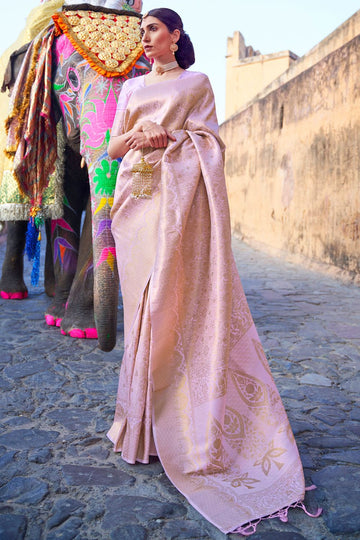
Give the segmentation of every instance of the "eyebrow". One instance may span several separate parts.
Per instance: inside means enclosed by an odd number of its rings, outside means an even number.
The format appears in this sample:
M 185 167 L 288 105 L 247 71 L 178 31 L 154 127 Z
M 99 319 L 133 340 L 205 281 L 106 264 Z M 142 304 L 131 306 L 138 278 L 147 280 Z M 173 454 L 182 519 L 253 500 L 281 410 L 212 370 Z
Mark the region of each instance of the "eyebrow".
M 155 22 L 151 22 L 153 23 L 147 23 L 149 24 L 145 25 L 145 28 L 142 26 L 140 27 L 140 31 L 143 30 L 146 28 L 150 26 L 154 26 L 155 24 L 157 27 L 157 23 Z

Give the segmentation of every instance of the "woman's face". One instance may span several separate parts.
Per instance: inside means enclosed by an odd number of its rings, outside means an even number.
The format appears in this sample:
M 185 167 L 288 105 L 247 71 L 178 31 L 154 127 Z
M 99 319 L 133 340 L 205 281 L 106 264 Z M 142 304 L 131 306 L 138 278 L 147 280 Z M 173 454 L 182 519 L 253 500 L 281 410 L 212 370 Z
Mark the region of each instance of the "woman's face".
M 147 16 L 142 20 L 141 29 L 142 43 L 146 54 L 149 59 L 160 59 L 167 62 L 174 60 L 174 56 L 170 50 L 170 45 L 178 40 L 179 36 L 179 30 L 176 30 L 172 33 L 170 33 L 166 25 L 154 16 Z

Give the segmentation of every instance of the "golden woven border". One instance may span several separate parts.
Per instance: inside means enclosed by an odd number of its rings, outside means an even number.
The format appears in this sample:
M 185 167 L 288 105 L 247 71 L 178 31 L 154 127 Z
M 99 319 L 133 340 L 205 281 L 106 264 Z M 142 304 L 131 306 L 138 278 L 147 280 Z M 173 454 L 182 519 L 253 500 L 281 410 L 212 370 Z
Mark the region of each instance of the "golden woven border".
M 74 16 L 78 15 L 79 23 L 85 12 L 88 18 L 91 14 L 94 21 L 100 19 L 109 21 L 113 20 L 115 25 L 117 20 L 120 16 L 116 14 L 102 14 L 98 12 L 78 10 L 80 11 L 65 11 L 54 14 L 53 19 L 56 27 L 57 35 L 64 33 L 68 38 L 74 47 L 96 72 L 106 77 L 118 77 L 127 74 L 136 63 L 144 51 L 142 46 L 140 34 L 140 26 L 136 41 L 136 45 L 119 65 L 115 68 L 110 68 L 88 47 L 81 41 L 76 33 L 73 29 Z M 133 19 L 140 22 L 140 18 L 130 15 L 125 15 L 129 20 Z M 124 40 L 124 46 L 128 45 L 132 42 L 128 38 L 128 42 Z

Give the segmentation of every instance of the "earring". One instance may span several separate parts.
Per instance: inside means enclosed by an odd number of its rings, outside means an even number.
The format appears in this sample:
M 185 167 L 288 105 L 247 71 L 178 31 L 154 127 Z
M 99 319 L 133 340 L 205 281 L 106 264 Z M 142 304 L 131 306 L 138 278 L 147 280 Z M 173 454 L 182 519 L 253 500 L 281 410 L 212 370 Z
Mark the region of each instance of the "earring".
M 170 50 L 173 54 L 174 56 L 175 54 L 178 49 L 178 45 L 176 43 L 172 43 L 170 46 Z

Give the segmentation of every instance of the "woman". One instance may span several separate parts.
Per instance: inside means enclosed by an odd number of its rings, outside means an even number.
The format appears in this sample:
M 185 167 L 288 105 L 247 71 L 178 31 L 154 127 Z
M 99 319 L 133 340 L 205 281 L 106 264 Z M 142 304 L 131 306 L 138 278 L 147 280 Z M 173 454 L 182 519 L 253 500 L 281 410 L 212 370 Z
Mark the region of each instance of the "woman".
M 112 158 L 122 157 L 112 212 L 112 229 L 115 240 L 124 306 L 125 350 L 121 368 L 115 418 L 108 435 L 126 462 L 149 462 L 149 455 L 158 455 L 166 473 L 175 485 L 202 514 L 224 532 L 252 533 L 256 526 L 251 521 L 275 514 L 285 520 L 289 506 L 303 506 L 304 478 L 296 444 L 255 328 L 232 256 L 229 213 L 223 168 L 223 145 L 219 137 L 212 89 L 206 75 L 185 70 L 194 63 L 193 47 L 178 15 L 172 9 L 153 9 L 143 17 L 141 27 L 143 46 L 154 67 L 149 74 L 126 82 L 122 90 L 108 151 Z M 133 168 L 143 156 L 152 169 L 152 198 L 143 198 L 132 191 Z

